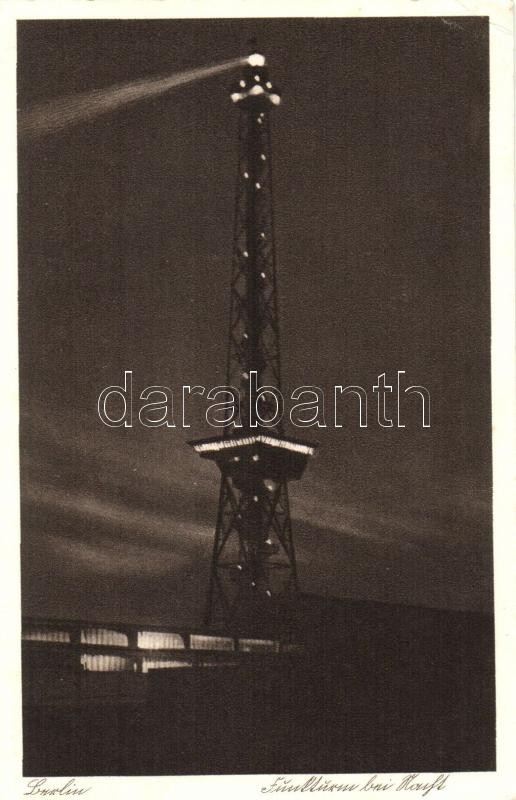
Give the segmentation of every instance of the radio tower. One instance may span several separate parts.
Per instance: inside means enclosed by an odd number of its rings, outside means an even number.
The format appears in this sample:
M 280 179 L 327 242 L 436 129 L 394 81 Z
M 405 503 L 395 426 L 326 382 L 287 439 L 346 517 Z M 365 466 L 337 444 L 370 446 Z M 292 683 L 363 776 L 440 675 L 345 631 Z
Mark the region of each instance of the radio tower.
M 248 58 L 240 78 L 231 90 L 231 98 L 239 111 L 239 144 L 226 385 L 239 391 L 240 410 L 221 437 L 191 442 L 194 448 L 202 457 L 214 460 L 221 471 L 220 493 L 205 619 L 205 626 L 235 630 L 277 631 L 279 623 L 287 624 L 289 601 L 297 592 L 297 575 L 288 496 L 288 481 L 300 478 L 314 447 L 308 443 L 285 437 L 282 423 L 283 401 L 281 395 L 280 349 L 274 239 L 269 116 L 271 110 L 280 104 L 280 94 L 270 81 L 264 57 L 255 51 Z

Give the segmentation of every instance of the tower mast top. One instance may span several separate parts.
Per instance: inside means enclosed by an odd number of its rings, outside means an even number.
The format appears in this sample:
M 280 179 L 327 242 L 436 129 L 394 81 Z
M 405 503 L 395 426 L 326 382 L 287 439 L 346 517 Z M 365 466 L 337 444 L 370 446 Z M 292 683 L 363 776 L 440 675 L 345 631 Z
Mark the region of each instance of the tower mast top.
M 236 104 L 244 103 L 255 108 L 262 110 L 270 105 L 275 106 L 279 105 L 281 101 L 280 92 L 275 88 L 270 80 L 265 57 L 255 49 L 247 58 L 245 65 L 240 77 L 231 88 L 231 99 Z

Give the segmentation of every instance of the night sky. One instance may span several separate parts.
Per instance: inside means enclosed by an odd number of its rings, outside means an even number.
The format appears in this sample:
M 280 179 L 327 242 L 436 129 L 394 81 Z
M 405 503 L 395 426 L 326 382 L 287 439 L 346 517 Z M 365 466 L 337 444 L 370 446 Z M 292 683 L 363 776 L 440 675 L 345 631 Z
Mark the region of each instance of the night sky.
M 284 100 L 272 118 L 276 232 L 285 396 L 301 384 L 316 384 L 326 391 L 328 428 L 300 432 L 321 445 L 301 482 L 290 485 L 301 589 L 344 597 L 447 608 L 492 610 L 489 267 L 488 26 L 485 18 L 347 20 L 47 21 L 18 23 L 18 107 L 76 93 L 221 62 L 247 54 L 247 39 L 256 34 Z M 218 496 L 218 470 L 192 452 L 187 441 L 216 432 L 204 423 L 205 400 L 190 403 L 190 429 L 106 428 L 98 418 L 95 404 L 102 388 L 122 381 L 125 368 L 134 371 L 135 400 L 146 385 L 163 384 L 174 390 L 179 424 L 182 384 L 224 384 L 237 146 L 237 116 L 227 92 L 232 75 L 204 80 L 35 141 L 19 140 L 19 223 L 23 609 L 25 614 L 156 623 L 198 623 L 205 599 Z M 412 395 L 403 402 L 404 428 L 380 428 L 372 388 L 381 372 L 395 386 L 397 370 L 406 370 L 406 384 L 426 385 L 432 396 L 431 428 L 422 429 L 420 399 Z M 369 392 L 369 427 L 361 430 L 353 403 L 341 429 L 333 428 L 332 386 L 358 383 Z

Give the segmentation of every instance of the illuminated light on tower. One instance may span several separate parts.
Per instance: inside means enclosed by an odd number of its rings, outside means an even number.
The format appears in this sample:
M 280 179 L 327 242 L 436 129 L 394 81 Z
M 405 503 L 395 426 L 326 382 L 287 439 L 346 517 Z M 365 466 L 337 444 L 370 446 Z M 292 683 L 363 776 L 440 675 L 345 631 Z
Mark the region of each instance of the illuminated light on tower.
M 288 481 L 301 478 L 308 459 L 314 452 L 314 445 L 285 436 L 279 407 L 281 403 L 280 346 L 274 239 L 269 113 L 280 101 L 280 94 L 270 81 L 264 55 L 253 51 L 229 95 L 239 110 L 239 150 L 230 306 L 230 318 L 226 385 L 240 390 L 240 411 L 236 423 L 224 428 L 223 436 L 190 443 L 200 456 L 215 461 L 221 472 L 221 483 L 205 621 L 207 626 L 237 630 L 276 629 L 278 620 L 288 619 L 287 610 L 298 589 L 296 563 L 288 496 Z

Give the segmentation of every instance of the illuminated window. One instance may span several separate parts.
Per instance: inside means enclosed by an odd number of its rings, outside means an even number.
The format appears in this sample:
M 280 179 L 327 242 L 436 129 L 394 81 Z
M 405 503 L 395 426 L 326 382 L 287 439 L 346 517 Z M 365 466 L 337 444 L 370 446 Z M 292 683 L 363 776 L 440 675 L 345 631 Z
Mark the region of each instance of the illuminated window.
M 80 659 L 82 667 L 85 671 L 96 672 L 119 672 L 134 671 L 133 661 L 129 658 L 117 655 L 93 654 L 82 654 Z
M 114 630 L 102 628 L 89 628 L 87 629 L 82 629 L 80 640 L 82 644 L 103 645 L 128 647 L 128 639 L 127 635 Z
M 194 650 L 215 650 L 230 651 L 234 650 L 234 643 L 232 639 L 228 637 L 220 637 L 204 635 L 190 635 L 190 647 Z
M 239 650 L 243 652 L 279 652 L 279 641 L 257 639 L 239 639 Z
M 180 660 L 144 658 L 142 664 L 142 671 L 145 675 L 150 669 L 179 668 L 192 666 L 189 662 Z
M 138 631 L 137 647 L 144 649 L 184 649 L 184 641 L 180 634 L 149 631 Z
M 61 643 L 70 643 L 70 634 L 65 631 L 54 630 L 42 628 L 30 628 L 22 633 L 22 639 L 28 641 L 60 642 Z

